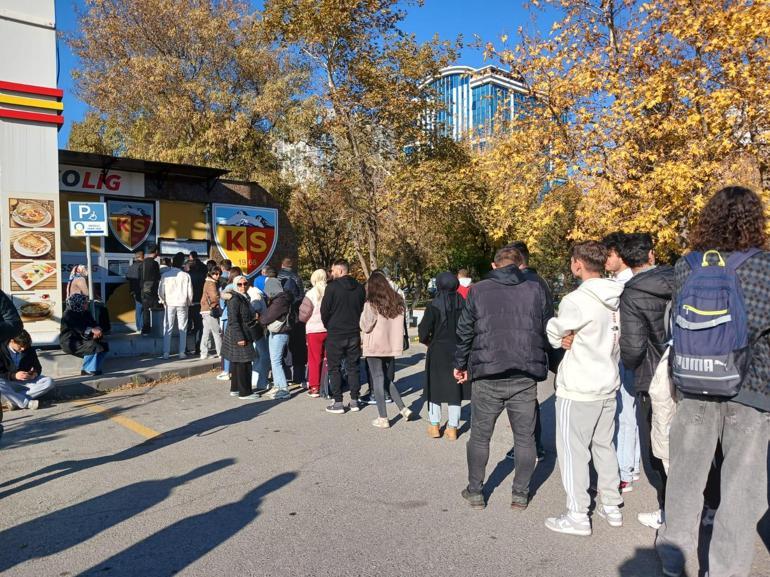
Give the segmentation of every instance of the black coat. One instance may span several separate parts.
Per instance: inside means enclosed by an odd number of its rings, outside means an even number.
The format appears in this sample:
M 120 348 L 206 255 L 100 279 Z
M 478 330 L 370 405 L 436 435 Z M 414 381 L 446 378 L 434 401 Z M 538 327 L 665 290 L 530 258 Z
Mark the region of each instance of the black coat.
M 362 285 L 351 277 L 346 275 L 329 283 L 325 291 L 321 304 L 321 313 L 322 321 L 327 330 L 328 339 L 354 337 L 360 334 L 359 324 L 365 301 L 365 291 Z
M 440 312 L 433 306 L 429 304 L 418 327 L 419 342 L 428 345 L 425 364 L 426 370 L 426 376 L 424 390 L 425 397 L 428 402 L 439 403 L 446 403 L 459 405 L 462 400 L 470 400 L 471 390 L 470 380 L 460 385 L 453 375 L 453 359 L 457 343 L 456 329 L 461 309 L 449 311 L 446 322 L 440 326 Z
M 146 258 L 142 261 L 141 274 L 141 294 L 143 302 L 148 302 L 153 305 L 158 304 L 158 289 L 161 277 L 159 265 L 153 258 Z
M 89 311 L 76 312 L 71 309 L 67 309 L 64 313 L 61 320 L 60 345 L 64 352 L 81 358 L 86 355 L 95 354 L 101 352 L 105 352 L 109 350 L 108 345 L 104 338 L 96 340 L 91 337 L 91 329 L 99 326 Z
M 23 328 L 23 323 L 16 308 L 10 298 L 2 291 L 0 291 L 0 341 L 6 341 L 18 335 Z
M 625 367 L 630 370 L 634 370 L 634 387 L 637 392 L 647 392 L 654 373 L 665 349 L 668 338 L 664 316 L 668 303 L 671 299 L 674 287 L 674 268 L 667 265 L 663 265 L 638 273 L 627 281 L 620 299 L 621 334 L 620 338 L 621 358 Z
M 129 286 L 129 292 L 136 302 L 141 302 L 142 286 L 142 282 L 141 278 L 142 274 L 142 265 L 143 261 L 135 260 L 129 267 L 126 274 L 126 278 Z
M 188 274 L 190 276 L 193 294 L 191 306 L 199 306 L 202 298 L 204 285 L 207 275 L 207 268 L 200 260 L 196 259 L 195 261 L 191 261 Z
M 17 368 L 13 363 L 8 346 L 8 341 L 4 341 L 0 346 L 0 378 L 11 381 L 15 380 L 15 376 L 16 372 L 21 371 L 27 372 L 34 370 L 38 376 L 42 374 L 42 368 L 37 355 L 35 349 L 31 347 L 27 348 L 22 354 Z
M 454 359 L 454 367 L 463 370 L 468 369 L 473 380 L 513 373 L 523 373 L 539 381 L 545 379 L 548 371 L 546 326 L 553 313 L 543 286 L 538 282 L 526 279 L 523 273 L 513 264 L 492 271 L 486 279 L 471 286 L 457 328 L 458 342 Z
M 251 334 L 248 325 L 256 319 L 251 311 L 250 304 L 248 297 L 239 293 L 227 291 L 223 296 L 227 303 L 227 312 L 228 316 L 222 349 L 222 356 L 231 362 L 250 362 L 254 360 L 256 355 Z M 245 346 L 238 345 L 238 341 L 247 341 Z

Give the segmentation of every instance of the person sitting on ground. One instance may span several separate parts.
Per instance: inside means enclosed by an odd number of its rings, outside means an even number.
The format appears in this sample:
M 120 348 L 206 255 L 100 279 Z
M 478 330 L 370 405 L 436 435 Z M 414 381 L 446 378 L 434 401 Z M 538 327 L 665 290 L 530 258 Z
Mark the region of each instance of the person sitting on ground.
M 32 340 L 27 330 L 22 330 L 19 334 L 4 343 L 0 344 L 0 393 L 9 401 L 11 409 L 21 408 L 36 409 L 41 405 L 37 399 L 54 388 L 54 381 L 49 377 L 42 375 L 42 367 L 39 361 L 35 350 L 32 346 Z
M 457 341 L 456 333 L 457 325 L 464 303 L 464 298 L 458 294 L 459 281 L 451 272 L 443 272 L 436 277 L 437 294 L 426 309 L 418 328 L 420 342 L 428 346 L 425 363 L 426 375 L 424 393 L 428 407 L 428 415 L 430 422 L 428 429 L 428 437 L 437 438 L 441 437 L 441 403 L 445 402 L 448 406 L 448 419 L 445 431 L 445 438 L 452 441 L 457 439 L 461 410 L 461 401 L 470 399 L 471 389 L 469 381 L 461 385 L 453 376 L 452 363 Z
M 616 394 L 619 387 L 620 327 L 619 302 L 624 287 L 611 279 L 603 278 L 608 253 L 605 246 L 595 240 L 575 244 L 571 253 L 571 272 L 583 283 L 561 301 L 558 314 L 547 323 L 547 334 L 552 347 L 568 348 L 556 377 L 556 432 L 557 456 L 567 499 L 567 512 L 560 516 L 546 519 L 545 526 L 552 531 L 572 535 L 589 536 L 592 532 L 588 512 L 591 501 L 589 494 L 589 463 L 592 459 L 598 476 L 597 487 L 602 503 L 596 507 L 596 513 L 607 520 L 611 527 L 622 527 L 620 483 L 617 457 L 613 443 L 617 402 Z
M 88 310 L 88 302 L 85 296 L 78 294 L 74 294 L 67 301 L 67 307 L 61 319 L 60 346 L 64 352 L 83 359 L 81 375 L 102 375 L 102 364 L 108 348 L 108 344 L 103 337 L 103 332 Z
M 372 422 L 373 426 L 380 428 L 389 428 L 390 424 L 387 415 L 384 392 L 386 380 L 388 383 L 390 395 L 398 407 L 403 418 L 408 421 L 413 412 L 406 407 L 392 379 L 387 376 L 395 372 L 391 370 L 391 364 L 395 364 L 395 358 L 403 353 L 403 331 L 405 308 L 404 301 L 390 285 L 385 275 L 379 271 L 373 271 L 366 285 L 366 299 L 360 319 L 363 342 L 363 355 L 366 359 L 372 381 L 379 417 Z

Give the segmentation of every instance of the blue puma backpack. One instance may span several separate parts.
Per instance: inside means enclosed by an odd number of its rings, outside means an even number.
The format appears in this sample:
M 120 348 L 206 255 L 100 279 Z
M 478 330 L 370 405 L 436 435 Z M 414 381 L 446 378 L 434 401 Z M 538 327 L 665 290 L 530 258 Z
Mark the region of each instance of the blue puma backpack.
M 726 261 L 718 251 L 694 252 L 684 257 L 691 268 L 691 272 L 678 295 L 672 315 L 672 333 L 673 347 L 671 356 L 672 379 L 676 387 L 683 393 L 728 398 L 737 395 L 747 372 L 751 356 L 746 310 L 737 270 L 748 259 L 758 253 L 759 249 L 732 253 Z

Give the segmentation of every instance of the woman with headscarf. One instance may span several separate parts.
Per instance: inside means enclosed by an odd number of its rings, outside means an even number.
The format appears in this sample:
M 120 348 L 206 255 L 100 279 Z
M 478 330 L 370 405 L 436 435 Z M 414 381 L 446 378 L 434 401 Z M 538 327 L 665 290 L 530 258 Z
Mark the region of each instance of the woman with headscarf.
M 88 277 L 88 271 L 86 265 L 77 265 L 72 268 L 70 273 L 66 297 L 68 298 L 73 295 L 78 294 L 86 296 L 84 297 L 89 297 L 87 275 Z
M 274 391 L 271 395 L 272 399 L 281 400 L 290 398 L 284 358 L 292 328 L 292 294 L 285 290 L 280 280 L 274 277 L 266 278 L 265 287 L 265 294 L 269 300 L 268 308 L 260 317 L 260 322 L 267 330 L 269 334 L 268 339 L 269 349 L 274 385 Z
M 448 419 L 445 431 L 445 438 L 456 441 L 460 418 L 462 400 L 470 399 L 470 383 L 460 385 L 453 375 L 453 359 L 455 351 L 457 323 L 465 301 L 458 292 L 459 282 L 455 275 L 449 272 L 444 272 L 437 276 L 437 294 L 426 309 L 418 328 L 419 341 L 428 346 L 426 358 L 426 379 L 424 393 L 428 406 L 429 424 L 428 435 L 433 438 L 440 438 L 441 410 L 441 403 L 448 403 Z
M 239 275 L 233 278 L 232 287 L 225 290 L 222 295 L 227 307 L 228 319 L 223 342 L 222 351 L 223 357 L 229 361 L 230 381 L 230 396 L 236 396 L 241 400 L 255 400 L 259 398 L 257 394 L 252 391 L 251 381 L 252 363 L 256 355 L 253 345 L 253 336 L 252 329 L 255 319 L 250 307 L 250 300 L 247 294 L 249 283 L 245 276 Z
M 312 273 L 310 278 L 312 289 L 306 293 L 299 310 L 299 321 L 306 323 L 305 327 L 308 364 L 308 396 L 315 398 L 320 397 L 320 381 L 324 356 L 324 345 L 328 334 L 321 318 L 320 306 L 326 289 L 327 281 L 327 272 L 323 269 L 318 269 Z
M 60 345 L 64 352 L 84 359 L 80 375 L 98 375 L 102 373 L 101 369 L 104 357 L 108 349 L 102 330 L 88 310 L 88 300 L 86 296 L 77 293 L 70 296 L 67 300 L 67 306 L 61 320 Z

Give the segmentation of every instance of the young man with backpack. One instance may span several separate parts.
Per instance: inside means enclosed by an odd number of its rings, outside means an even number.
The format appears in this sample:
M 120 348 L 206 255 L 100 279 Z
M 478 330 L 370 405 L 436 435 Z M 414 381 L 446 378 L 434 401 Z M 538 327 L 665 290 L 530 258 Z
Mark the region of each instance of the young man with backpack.
M 699 519 L 703 505 L 703 492 L 719 440 L 722 448 L 721 500 L 715 516 L 708 554 L 709 577 L 747 577 L 751 571 L 758 521 L 767 508 L 768 443 L 770 433 L 770 254 L 766 250 L 766 218 L 762 201 L 753 191 L 740 187 L 728 187 L 717 192 L 702 210 L 690 240 L 693 252 L 677 261 L 672 316 L 673 323 L 672 378 L 680 397 L 670 430 L 670 465 L 666 501 L 666 517 L 656 544 L 665 576 L 680 576 L 688 561 L 697 562 Z
M 653 454 L 651 440 L 652 405 L 648 392 L 650 383 L 669 340 L 665 315 L 671 299 L 674 273 L 673 267 L 666 265 L 656 265 L 651 235 L 647 233 L 632 233 L 625 235 L 620 244 L 620 256 L 633 273 L 633 277 L 626 282 L 620 301 L 621 327 L 620 345 L 622 362 L 625 368 L 634 371 L 634 390 L 636 398 L 641 455 L 646 474 L 657 493 L 658 509 L 652 512 L 639 513 L 637 517 L 641 524 L 657 529 L 662 522 L 665 497 L 666 473 L 662 461 Z

